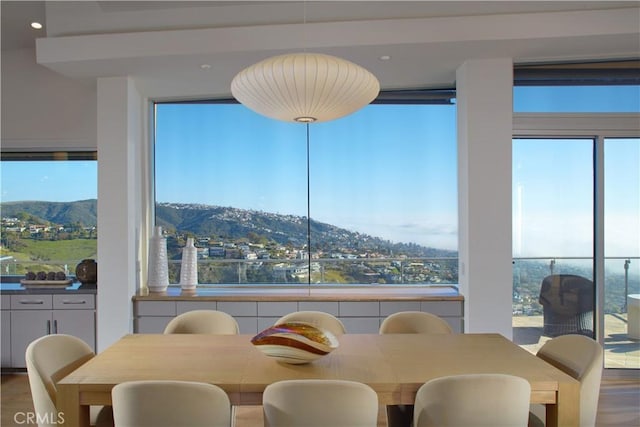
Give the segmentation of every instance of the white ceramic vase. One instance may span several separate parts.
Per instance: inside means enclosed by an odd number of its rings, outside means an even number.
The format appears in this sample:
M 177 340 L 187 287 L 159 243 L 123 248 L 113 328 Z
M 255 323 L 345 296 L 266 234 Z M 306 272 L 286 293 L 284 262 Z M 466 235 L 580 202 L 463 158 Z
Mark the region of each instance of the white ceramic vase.
M 180 275 L 180 281 L 181 289 L 186 290 L 191 290 L 196 288 L 198 282 L 197 259 L 197 249 L 194 245 L 194 238 L 187 238 L 186 246 L 183 248 Z
M 148 280 L 147 285 L 150 292 L 165 292 L 169 284 L 168 265 L 167 244 L 166 239 L 163 235 L 161 226 L 157 226 L 153 235 L 150 240 L 149 248 L 148 271 Z

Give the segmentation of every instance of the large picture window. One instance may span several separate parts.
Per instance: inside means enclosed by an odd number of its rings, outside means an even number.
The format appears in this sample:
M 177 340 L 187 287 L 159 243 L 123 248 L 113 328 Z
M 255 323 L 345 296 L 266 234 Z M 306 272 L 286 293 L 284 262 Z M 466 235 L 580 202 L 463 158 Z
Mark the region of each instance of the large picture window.
M 1 212 L 1 274 L 3 282 L 17 282 L 25 277 L 26 273 L 45 274 L 65 273 L 65 278 L 74 279 L 76 265 L 84 259 L 95 259 L 97 254 L 97 167 L 96 152 L 3 152 L 1 166 Z
M 457 284 L 457 191 L 456 104 L 373 104 L 347 117 L 330 122 L 307 125 L 275 121 L 261 116 L 236 103 L 157 103 L 155 107 L 155 178 L 156 224 L 164 227 L 168 240 L 171 282 L 178 282 L 180 253 L 187 237 L 195 237 L 199 255 L 199 283 L 204 284 Z

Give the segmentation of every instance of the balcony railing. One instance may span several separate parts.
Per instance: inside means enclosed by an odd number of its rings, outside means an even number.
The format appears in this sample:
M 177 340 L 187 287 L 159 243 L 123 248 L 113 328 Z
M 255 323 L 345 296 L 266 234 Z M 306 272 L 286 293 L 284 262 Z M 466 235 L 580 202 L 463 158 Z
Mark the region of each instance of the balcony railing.
M 594 280 L 593 257 L 519 257 L 513 259 L 513 293 L 514 315 L 530 315 L 542 313 L 542 308 L 538 302 L 541 282 L 547 275 L 556 274 L 574 274 Z M 605 276 L 604 291 L 605 295 L 604 308 L 604 313 L 625 313 L 627 309 L 627 295 L 640 293 L 640 257 L 605 257 Z
M 552 337 L 545 335 L 545 318 L 539 301 L 542 279 L 551 274 L 575 274 L 594 280 L 594 260 L 590 257 L 530 257 L 513 259 L 513 341 L 535 354 L 543 343 Z M 604 276 L 604 312 L 600 314 L 604 320 L 602 325 L 603 329 L 606 368 L 617 368 L 636 369 L 640 368 L 640 343 L 629 331 L 629 316 L 627 304 L 629 294 L 640 294 L 640 257 L 606 257 Z M 594 287 L 594 299 L 596 290 Z
M 458 257 L 442 257 L 426 258 L 422 257 L 368 258 L 345 257 L 343 258 L 283 259 L 224 259 L 206 258 L 198 260 L 198 271 L 199 283 L 214 285 L 230 284 L 251 285 L 285 285 L 370 284 L 405 285 L 415 284 L 438 285 L 458 285 Z M 170 261 L 169 266 L 170 283 L 178 283 L 179 279 L 180 261 Z

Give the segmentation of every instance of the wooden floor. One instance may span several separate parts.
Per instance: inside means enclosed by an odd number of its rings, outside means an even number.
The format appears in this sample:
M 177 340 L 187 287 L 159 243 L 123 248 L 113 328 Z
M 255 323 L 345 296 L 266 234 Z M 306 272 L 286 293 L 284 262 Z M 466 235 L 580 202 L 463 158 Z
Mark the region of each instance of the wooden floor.
M 602 384 L 598 408 L 597 427 L 615 426 L 620 427 L 640 427 L 640 380 L 636 379 L 604 379 Z M 24 421 L 24 414 L 33 410 L 27 374 L 2 374 L 1 379 L 1 414 L 0 425 L 4 427 L 11 426 L 22 426 L 27 425 Z M 245 427 L 262 426 L 262 416 L 261 407 L 242 407 L 236 415 L 236 427 Z M 378 425 L 382 426 L 386 425 L 382 411 Z

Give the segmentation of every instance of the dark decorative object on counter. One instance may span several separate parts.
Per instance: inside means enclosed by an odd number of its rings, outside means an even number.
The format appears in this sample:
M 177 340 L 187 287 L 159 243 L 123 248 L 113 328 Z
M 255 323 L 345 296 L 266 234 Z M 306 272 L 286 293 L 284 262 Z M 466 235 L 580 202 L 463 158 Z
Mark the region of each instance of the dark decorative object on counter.
M 76 278 L 83 284 L 93 284 L 97 283 L 97 262 L 93 259 L 84 259 L 77 265 L 76 270 Z

